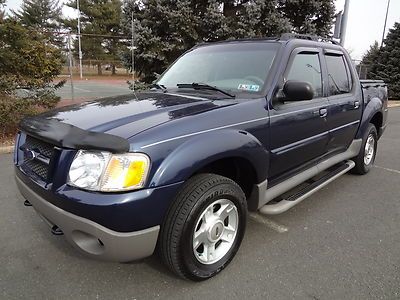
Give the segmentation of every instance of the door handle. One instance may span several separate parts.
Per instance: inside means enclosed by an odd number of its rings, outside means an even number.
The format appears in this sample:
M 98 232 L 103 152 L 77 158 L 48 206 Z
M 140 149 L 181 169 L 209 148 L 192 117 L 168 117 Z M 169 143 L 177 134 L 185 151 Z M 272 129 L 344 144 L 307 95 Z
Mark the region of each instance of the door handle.
M 359 101 L 355 101 L 354 104 L 354 109 L 358 109 L 360 106 L 360 102 Z
M 327 109 L 325 108 L 321 108 L 319 111 L 320 118 L 321 117 L 326 117 L 328 113 Z

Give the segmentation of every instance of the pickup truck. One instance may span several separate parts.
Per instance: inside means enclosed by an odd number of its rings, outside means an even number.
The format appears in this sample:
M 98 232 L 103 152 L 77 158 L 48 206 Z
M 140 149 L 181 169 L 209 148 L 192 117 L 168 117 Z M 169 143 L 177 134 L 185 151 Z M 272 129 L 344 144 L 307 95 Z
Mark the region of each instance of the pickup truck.
M 157 249 L 162 259 L 171 270 L 181 277 L 197 281 L 213 277 L 229 264 L 237 252 L 245 232 L 248 211 L 265 215 L 283 213 L 346 172 L 365 174 L 371 170 L 377 152 L 377 142 L 385 129 L 387 117 L 387 88 L 383 81 L 360 81 L 348 53 L 335 42 L 305 35 L 285 34 L 277 38 L 238 40 L 199 44 L 182 55 L 154 82 L 154 87 L 147 91 L 93 101 L 62 108 L 24 119 L 17 136 L 14 158 L 17 185 L 28 206 L 32 206 L 50 226 L 52 233 L 62 235 L 78 250 L 94 258 L 124 263 L 150 256 Z

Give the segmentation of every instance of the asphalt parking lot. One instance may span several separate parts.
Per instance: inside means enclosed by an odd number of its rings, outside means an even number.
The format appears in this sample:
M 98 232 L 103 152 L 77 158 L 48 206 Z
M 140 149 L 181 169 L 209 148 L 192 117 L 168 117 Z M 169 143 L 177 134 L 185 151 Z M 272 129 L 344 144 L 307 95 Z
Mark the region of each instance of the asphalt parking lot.
M 367 176 L 344 175 L 285 214 L 266 218 L 250 218 L 245 238 L 239 253 L 227 269 L 213 279 L 199 283 L 195 283 L 178 279 L 163 266 L 156 256 L 135 263 L 123 264 L 101 262 L 89 259 L 79 254 L 60 236 L 53 236 L 47 226 L 37 215 L 32 208 L 25 207 L 14 182 L 11 155 L 0 155 L 0 299 L 30 298 L 35 299 L 90 299 L 240 299 L 248 298 L 265 299 L 400 299 L 400 108 L 393 108 L 389 110 L 390 120 L 387 130 L 380 141 L 375 167 Z
M 73 89 L 71 88 L 71 84 L 69 80 L 59 89 L 56 92 L 57 95 L 61 97 L 62 100 L 67 101 L 71 101 L 72 99 L 81 101 L 84 100 L 90 100 L 103 97 L 115 96 L 123 94 L 126 94 L 131 92 L 125 80 L 121 79 L 92 79 L 88 80 L 73 80 Z M 64 104 L 68 104 L 67 102 Z

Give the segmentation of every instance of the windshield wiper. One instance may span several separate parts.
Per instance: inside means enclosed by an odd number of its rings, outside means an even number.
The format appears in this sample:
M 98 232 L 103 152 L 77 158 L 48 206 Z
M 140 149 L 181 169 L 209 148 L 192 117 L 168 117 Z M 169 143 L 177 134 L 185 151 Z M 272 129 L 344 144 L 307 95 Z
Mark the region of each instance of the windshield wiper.
M 236 98 L 234 97 L 236 96 L 224 90 L 208 84 L 204 83 L 188 83 L 190 84 L 184 83 L 180 84 L 177 84 L 177 87 L 180 88 L 190 88 L 197 89 L 212 90 L 217 91 L 228 96 L 232 98 Z
M 165 85 L 157 83 L 154 83 L 153 82 L 152 87 L 163 90 L 164 91 L 168 90 L 167 89 Z

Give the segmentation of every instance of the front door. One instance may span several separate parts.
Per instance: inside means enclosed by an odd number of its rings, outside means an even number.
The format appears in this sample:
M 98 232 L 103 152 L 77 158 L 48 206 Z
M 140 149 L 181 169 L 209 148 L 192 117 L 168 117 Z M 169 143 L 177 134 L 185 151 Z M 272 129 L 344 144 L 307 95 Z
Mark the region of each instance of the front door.
M 270 149 L 271 157 L 270 162 L 269 181 L 273 181 L 280 178 L 284 175 L 315 161 L 326 153 L 329 136 L 326 117 L 327 117 L 328 100 L 324 96 L 321 63 L 322 53 L 320 49 L 299 48 L 294 50 L 292 54 L 285 72 L 282 84 L 287 80 L 305 81 L 310 83 L 314 90 L 314 99 L 306 101 L 297 101 L 285 102 L 273 101 L 273 107 L 270 111 Z

